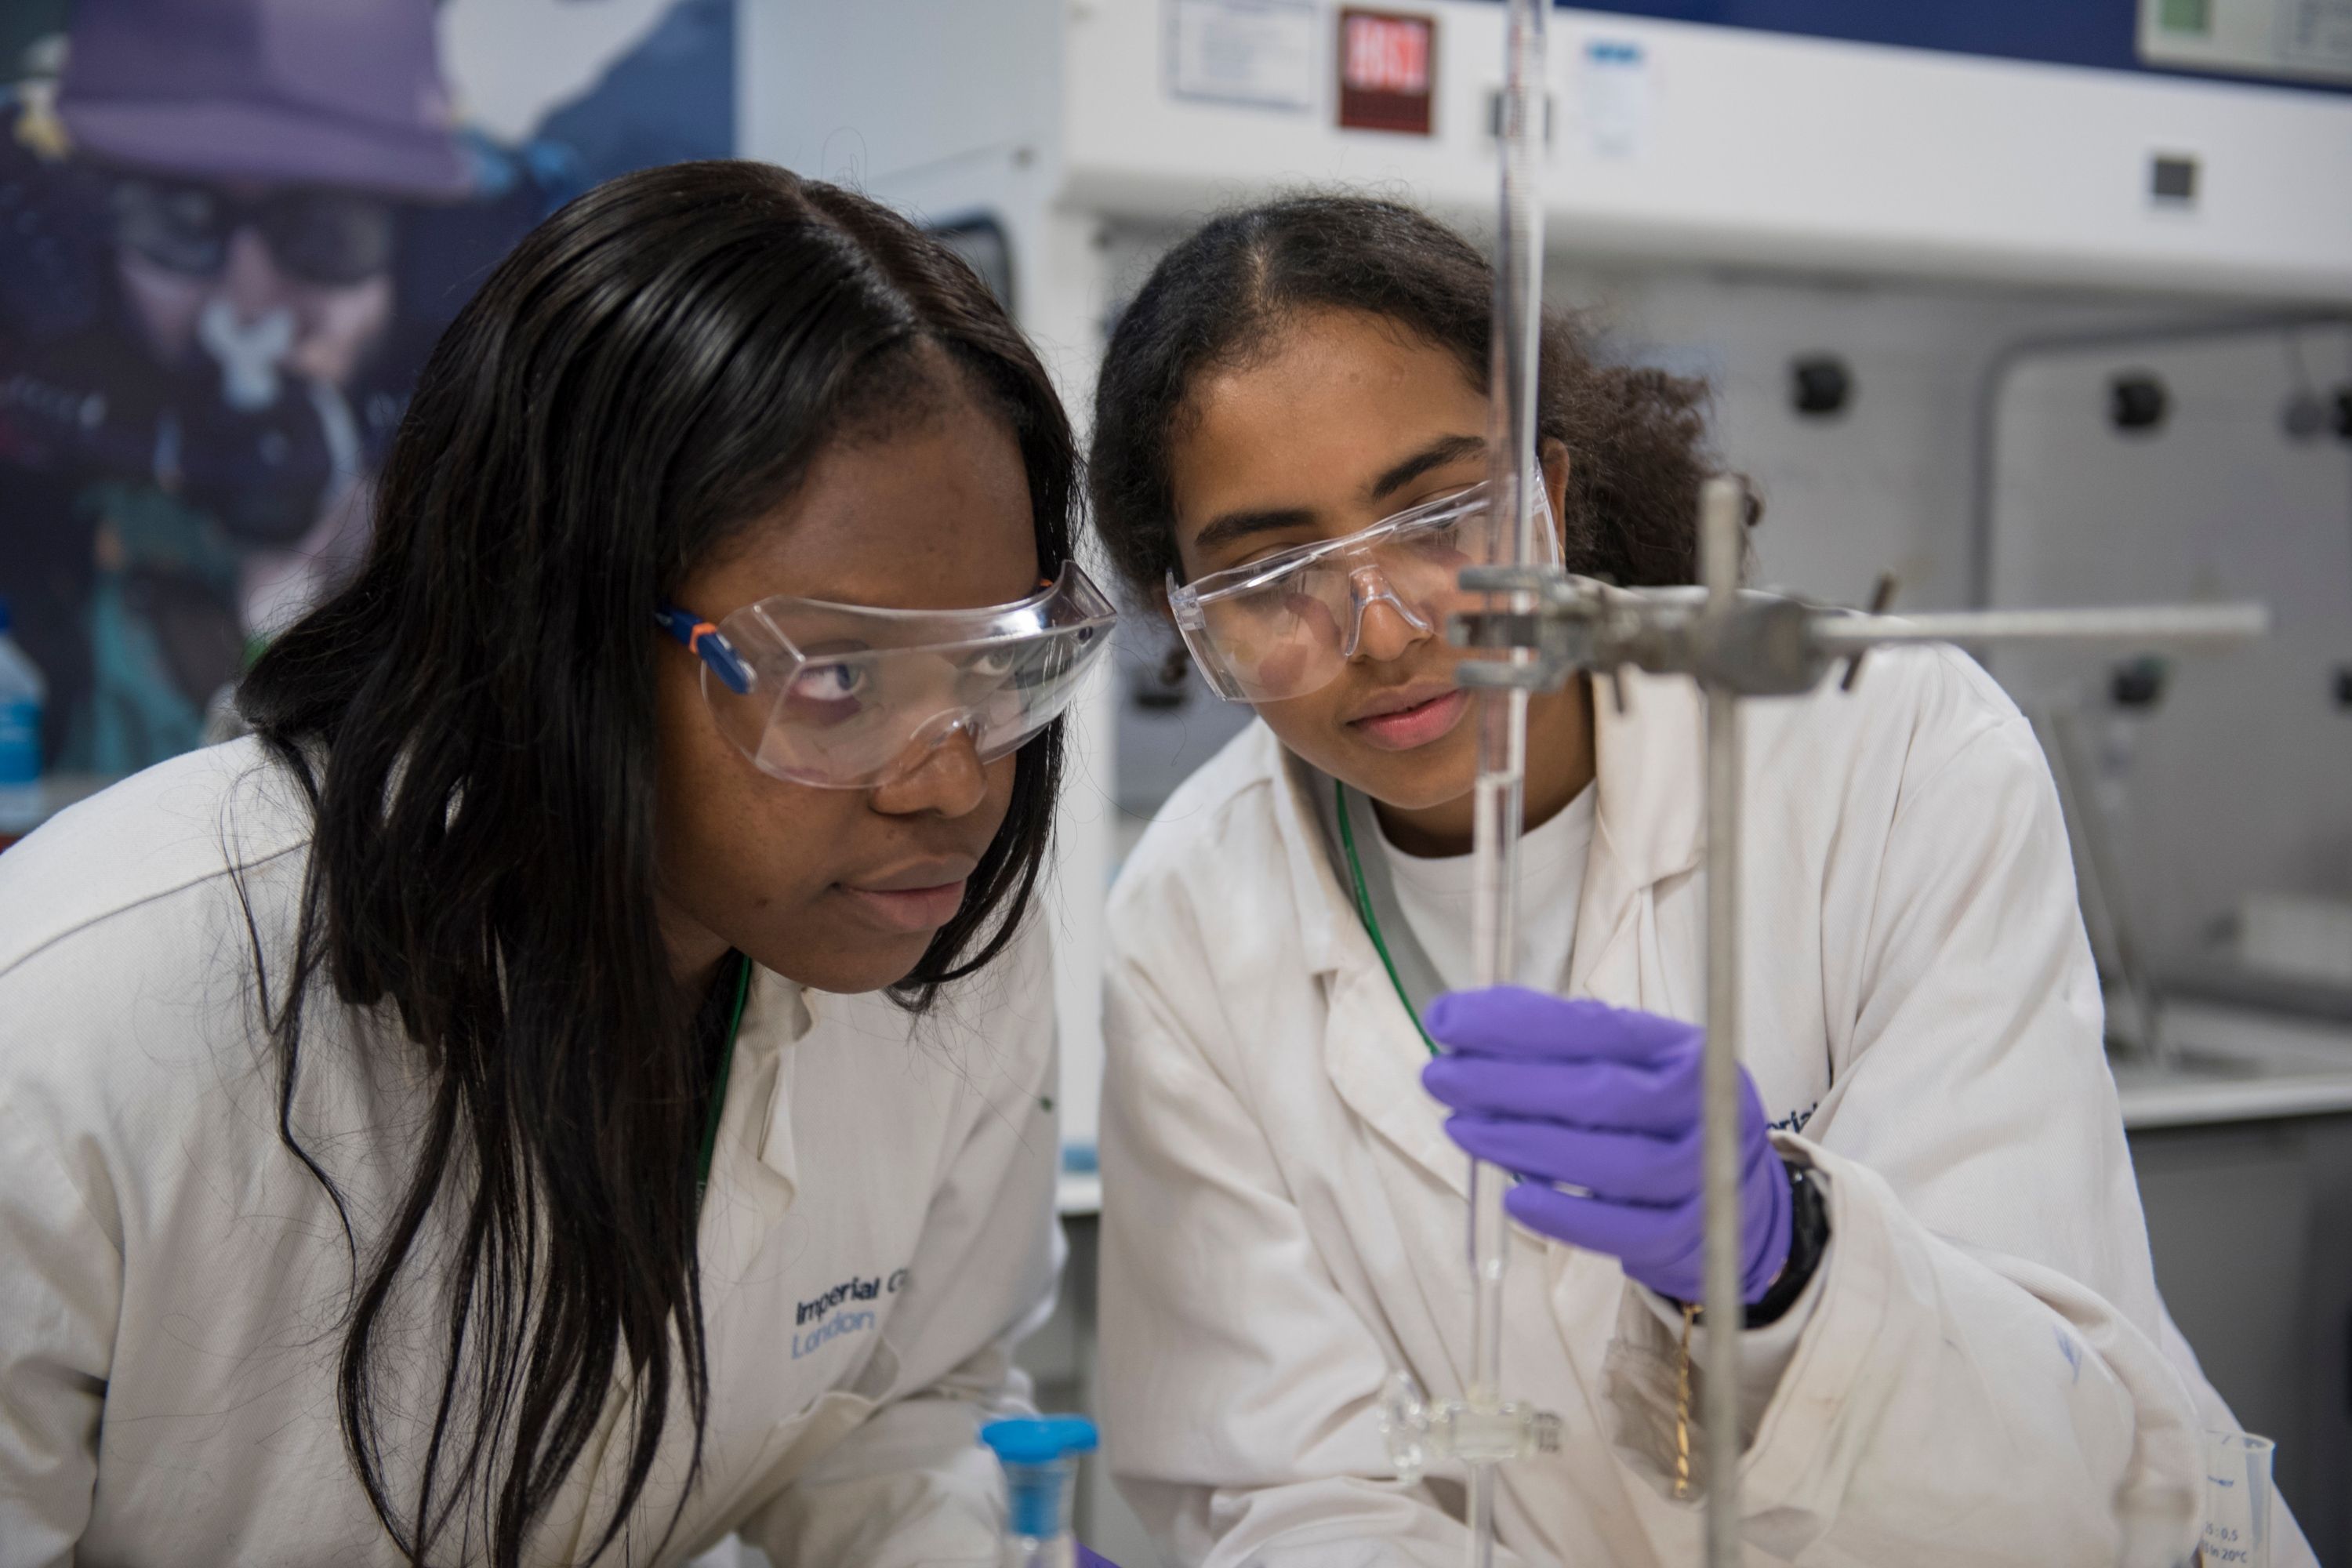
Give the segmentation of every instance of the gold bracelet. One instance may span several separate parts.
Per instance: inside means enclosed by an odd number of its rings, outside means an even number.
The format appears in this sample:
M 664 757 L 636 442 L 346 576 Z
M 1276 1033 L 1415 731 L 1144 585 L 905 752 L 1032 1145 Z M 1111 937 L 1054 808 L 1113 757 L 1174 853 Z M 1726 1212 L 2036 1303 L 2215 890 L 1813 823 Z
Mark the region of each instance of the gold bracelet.
M 1689 1427 L 1691 1399 L 1692 1361 L 1690 1344 L 1692 1328 L 1701 1310 L 1697 1303 L 1683 1304 L 1683 1327 L 1680 1338 L 1675 1403 L 1675 1497 L 1679 1501 L 1690 1496 L 1690 1452 Z

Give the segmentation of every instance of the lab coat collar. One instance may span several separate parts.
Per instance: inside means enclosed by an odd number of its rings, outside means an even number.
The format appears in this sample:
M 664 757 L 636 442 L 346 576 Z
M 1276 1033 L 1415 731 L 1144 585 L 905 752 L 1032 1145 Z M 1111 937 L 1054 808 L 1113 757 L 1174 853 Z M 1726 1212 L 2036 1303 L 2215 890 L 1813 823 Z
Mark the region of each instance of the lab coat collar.
M 1373 953 L 1363 933 L 1349 884 L 1328 852 L 1318 807 L 1307 792 L 1321 776 L 1286 751 L 1261 721 L 1255 738 L 1265 754 L 1276 816 L 1300 924 L 1299 938 L 1305 966 L 1311 974 L 1328 974 Z
M 1262 725 L 1257 732 L 1299 921 L 1299 948 L 1306 970 L 1325 981 L 1327 1008 L 1321 1057 L 1335 1088 L 1350 1108 L 1415 1162 L 1466 1194 L 1467 1162 L 1444 1135 L 1442 1111 L 1419 1083 L 1426 1051 L 1360 922 L 1345 873 L 1335 865 L 1310 788 L 1329 787 L 1316 772 L 1291 755 Z
M 807 1037 L 818 1021 L 810 993 L 794 983 L 756 965 L 737 1036 L 703 1208 L 702 1242 L 706 1264 L 724 1258 L 747 1264 L 790 1209 L 797 1194 L 798 1177 L 789 1089 L 793 1048 Z
M 1607 680 L 1593 682 L 1596 773 L 1594 837 L 1579 907 L 1578 938 L 1570 967 L 1570 993 L 1591 994 L 1595 973 L 1632 926 L 1628 918 L 1643 894 L 1661 881 L 1698 868 L 1704 857 L 1704 701 L 1695 684 L 1681 676 L 1654 677 L 1629 670 L 1621 674 L 1627 711 L 1619 713 Z

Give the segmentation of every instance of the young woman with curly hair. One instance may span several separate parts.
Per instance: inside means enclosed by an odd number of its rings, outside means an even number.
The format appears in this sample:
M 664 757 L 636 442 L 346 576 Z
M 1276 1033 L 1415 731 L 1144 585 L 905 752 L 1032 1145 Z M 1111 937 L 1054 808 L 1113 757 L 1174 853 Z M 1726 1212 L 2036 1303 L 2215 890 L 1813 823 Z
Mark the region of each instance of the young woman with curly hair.
M 1461 1471 L 1397 1481 L 1377 1426 L 1382 1381 L 1399 1368 L 1441 1395 L 1465 1386 L 1472 1297 L 1463 1250 L 1467 1151 L 1519 1174 L 1507 1206 L 1526 1233 L 1507 1286 L 1506 1393 L 1561 1416 L 1560 1451 L 1502 1467 L 1496 1513 L 1505 1562 L 1669 1564 L 1696 1560 L 1701 1521 L 1676 1459 L 1704 1447 L 1679 1384 L 1701 1267 L 1697 1067 L 1703 989 L 1702 700 L 1687 681 L 1625 675 L 1622 697 L 1580 681 L 1532 703 L 1520 871 L 1522 989 L 1467 992 L 1475 726 L 1444 628 L 1483 518 L 1491 273 L 1459 236 L 1397 204 L 1312 195 L 1218 218 L 1171 251 L 1118 321 L 1099 380 L 1090 466 L 1097 521 L 1132 594 L 1172 620 L 1213 686 L 1262 718 L 1175 794 L 1128 863 L 1112 901 L 1102 1291 L 1108 1455 L 1139 1511 L 1182 1563 L 1334 1568 L 1461 1562 Z M 1749 708 L 1744 1057 L 1743 1528 L 1750 1562 L 2176 1563 L 2193 1548 L 2203 1478 L 2198 1428 L 2228 1419 L 2166 1315 L 2153 1279 L 2057 802 L 2030 727 L 1980 668 L 1948 648 L 1875 656 L 1860 687 Z M 1595 361 L 1570 322 L 1552 321 L 1543 343 L 1539 425 L 1546 493 L 1568 567 L 1624 586 L 1689 583 L 1705 451 L 1700 384 Z

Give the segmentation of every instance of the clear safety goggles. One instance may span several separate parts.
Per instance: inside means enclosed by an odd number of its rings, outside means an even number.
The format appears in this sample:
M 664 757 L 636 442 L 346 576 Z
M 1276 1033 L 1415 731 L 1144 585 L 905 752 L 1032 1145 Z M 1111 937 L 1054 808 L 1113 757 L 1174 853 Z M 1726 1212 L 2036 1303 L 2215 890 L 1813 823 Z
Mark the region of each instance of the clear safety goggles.
M 935 747 L 961 733 L 984 763 L 1003 756 L 1036 735 L 1068 706 L 1085 672 L 1110 645 L 1116 612 L 1100 591 L 1073 562 L 1034 595 L 1009 604 L 967 610 L 927 611 L 874 608 L 785 596 L 764 598 L 710 624 L 667 604 L 655 612 L 658 625 L 702 660 L 702 693 L 722 732 L 759 767 L 774 777 L 821 787 L 858 788 L 882 784 L 916 767 Z
M 1354 533 L 1307 544 L 1181 584 L 1171 572 L 1166 588 L 1173 617 L 1191 654 L 1213 689 L 1229 700 L 1261 704 L 1305 695 L 1332 681 L 1359 652 L 1368 611 L 1379 605 L 1416 632 L 1442 637 L 1450 614 L 1476 607 L 1484 595 L 1464 593 L 1456 581 L 1463 568 L 1491 563 L 1489 487 L 1483 483 L 1392 515 Z M 1559 564 L 1559 544 L 1541 486 L 1538 486 L 1539 564 Z

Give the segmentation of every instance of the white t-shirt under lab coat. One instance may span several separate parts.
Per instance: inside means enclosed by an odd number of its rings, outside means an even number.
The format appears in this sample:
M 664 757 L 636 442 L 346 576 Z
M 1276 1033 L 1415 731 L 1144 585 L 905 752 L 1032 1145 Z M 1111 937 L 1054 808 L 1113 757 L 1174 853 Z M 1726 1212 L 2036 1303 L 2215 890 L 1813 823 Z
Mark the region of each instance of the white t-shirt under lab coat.
M 1784 1155 L 1822 1171 L 1832 1235 L 1799 1342 L 1758 1410 L 1742 1464 L 1742 1536 L 1748 1563 L 1864 1568 L 2073 1563 L 2171 1568 L 2194 1547 L 2204 1484 L 2199 1427 L 2234 1425 L 2164 1311 L 2153 1278 L 2055 795 L 2029 726 L 1979 667 L 1948 648 L 1875 656 L 1858 690 L 1747 705 L 1743 1052 Z M 1400 1368 L 1438 1394 L 1464 1386 L 1473 1293 L 1461 1258 L 1466 1165 L 1419 1079 L 1427 1055 L 1359 917 L 1299 773 L 1262 724 L 1246 731 L 1175 794 L 1127 863 L 1112 898 L 1103 1136 L 1102 1406 L 1110 1468 L 1175 1562 L 1209 1568 L 1452 1568 L 1465 1550 L 1459 1472 L 1399 1484 L 1377 1426 L 1381 1386 Z M 1504 1393 L 1561 1416 L 1561 1452 L 1502 1468 L 1496 1501 L 1503 1563 L 1669 1568 L 1698 1558 L 1699 1510 L 1673 1498 L 1675 1333 L 1611 1258 L 1521 1236 L 1506 1285 Z M 1704 1008 L 1703 704 L 1686 681 L 1628 676 L 1629 711 L 1597 705 L 1594 819 L 1565 990 L 1686 1019 Z M 2314 1563 L 2283 1505 L 2273 1512 L 2279 1568 Z
M 309 851 L 309 811 L 256 742 L 243 741 L 163 763 L 73 809 L 0 858 L 0 1565 L 395 1564 L 398 1556 L 355 1480 L 337 1422 L 336 1366 L 350 1268 L 332 1205 L 278 1137 L 275 1061 L 252 1026 L 247 925 L 229 873 L 240 868 L 261 940 L 280 976 Z M 703 1472 L 664 1552 L 652 1547 L 678 1497 L 689 1433 L 672 1419 L 631 1529 L 631 1563 L 676 1564 L 734 1531 L 782 1565 L 995 1563 L 997 1467 L 974 1441 L 977 1422 L 1026 1400 L 1011 1348 L 1050 1303 L 1055 1264 L 1053 986 L 1034 923 L 1011 952 L 916 1023 L 884 997 L 818 994 L 758 971 L 738 1037 L 698 1238 L 710 1391 Z M 417 1124 L 414 1049 L 378 1019 L 328 1001 L 308 1028 L 293 1121 L 339 1180 L 361 1226 L 385 1212 Z M 627 1445 L 611 1427 L 618 1400 L 527 1554 L 533 1564 L 578 1562 Z M 393 1413 L 432 1409 L 433 1355 L 394 1363 Z M 393 1472 L 411 1457 L 393 1426 Z
M 1577 909 L 1593 829 L 1593 789 L 1589 785 L 1549 819 L 1523 832 L 1519 844 L 1517 919 L 1523 977 L 1526 983 L 1558 989 L 1565 984 L 1575 934 Z M 1467 989 L 1475 984 L 1476 966 L 1471 941 L 1475 886 L 1473 856 L 1420 857 L 1398 847 L 1383 833 L 1381 839 L 1399 905 L 1436 972 L 1449 989 Z

